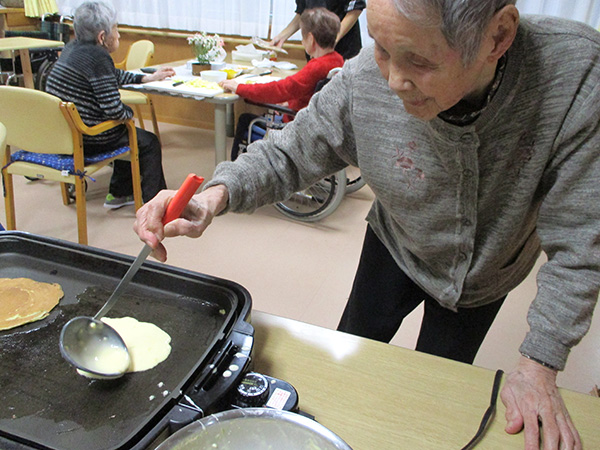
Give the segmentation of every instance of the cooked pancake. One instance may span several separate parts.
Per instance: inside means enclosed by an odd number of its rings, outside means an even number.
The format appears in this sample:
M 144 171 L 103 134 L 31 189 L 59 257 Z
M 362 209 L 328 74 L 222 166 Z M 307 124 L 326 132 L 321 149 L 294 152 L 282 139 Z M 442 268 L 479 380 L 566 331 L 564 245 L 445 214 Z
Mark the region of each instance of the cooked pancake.
M 48 283 L 40 282 L 27 278 L 0 278 L 0 330 L 7 330 L 18 326 L 45 318 L 53 308 L 57 305 L 64 294 L 60 285 L 56 283 Z

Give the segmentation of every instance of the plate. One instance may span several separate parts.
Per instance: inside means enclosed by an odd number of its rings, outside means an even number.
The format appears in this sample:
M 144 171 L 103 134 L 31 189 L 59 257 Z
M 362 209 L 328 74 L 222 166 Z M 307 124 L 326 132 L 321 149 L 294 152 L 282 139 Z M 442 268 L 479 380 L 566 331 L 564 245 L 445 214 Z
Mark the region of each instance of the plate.
M 256 36 L 255 36 L 250 40 L 253 44 L 265 49 L 286 54 L 288 54 L 288 52 L 282 48 L 270 45 L 268 42 Z
M 186 94 L 210 98 L 225 92 L 216 82 L 205 81 L 198 77 L 188 78 L 178 77 L 169 80 L 165 80 L 146 83 L 143 84 L 143 88 L 153 90 L 166 91 L 179 94 Z M 173 84 L 178 82 L 183 81 L 183 83 L 173 87 Z

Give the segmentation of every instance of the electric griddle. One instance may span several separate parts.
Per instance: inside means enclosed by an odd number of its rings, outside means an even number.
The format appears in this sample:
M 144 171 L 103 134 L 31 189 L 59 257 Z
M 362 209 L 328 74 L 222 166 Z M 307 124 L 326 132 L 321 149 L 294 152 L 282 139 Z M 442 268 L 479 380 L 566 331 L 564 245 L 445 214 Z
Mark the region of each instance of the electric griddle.
M 132 261 L 132 257 L 82 245 L 20 232 L 1 232 L 0 237 L 0 278 L 28 277 L 37 281 L 59 283 L 65 294 L 57 307 L 43 320 L 0 332 L 0 448 L 7 450 L 41 449 L 46 450 L 123 450 L 151 448 L 151 444 L 196 419 L 231 406 L 231 393 L 247 373 L 252 349 L 254 330 L 248 322 L 251 308 L 251 297 L 243 287 L 233 282 L 153 262 L 144 263 L 123 297 L 110 313 L 110 317 L 130 316 L 142 321 L 154 323 L 171 336 L 172 352 L 166 360 L 153 369 L 137 373 L 129 373 L 117 380 L 91 380 L 77 374 L 73 367 L 61 357 L 58 343 L 60 330 L 69 319 L 78 315 L 93 315 L 106 300 Z

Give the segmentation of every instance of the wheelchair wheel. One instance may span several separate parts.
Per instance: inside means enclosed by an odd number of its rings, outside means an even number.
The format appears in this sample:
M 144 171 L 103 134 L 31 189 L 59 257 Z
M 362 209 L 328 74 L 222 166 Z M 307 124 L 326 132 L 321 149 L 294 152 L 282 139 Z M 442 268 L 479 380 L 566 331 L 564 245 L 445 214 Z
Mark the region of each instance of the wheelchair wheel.
M 302 191 L 294 193 L 288 200 L 274 204 L 281 213 L 290 218 L 305 222 L 314 222 L 322 219 L 328 216 L 335 211 L 341 202 L 346 192 L 346 184 L 341 181 L 346 179 L 346 173 L 344 169 L 334 174 L 321 180 L 313 185 Z
M 76 200 L 76 192 L 75 185 L 71 183 L 67 184 L 67 194 L 69 198 L 72 202 Z M 84 180 L 85 186 L 85 192 L 87 192 L 88 188 L 88 184 L 87 180 Z
M 345 169 L 346 171 L 347 180 L 346 187 L 346 194 L 349 194 L 355 192 L 360 189 L 365 185 L 365 181 L 362 179 L 360 171 L 357 167 L 349 166 Z
M 47 78 L 52 68 L 56 61 L 57 60 L 46 59 L 40 66 L 37 73 L 35 75 L 34 86 L 35 84 L 35 89 L 46 92 L 45 91 Z

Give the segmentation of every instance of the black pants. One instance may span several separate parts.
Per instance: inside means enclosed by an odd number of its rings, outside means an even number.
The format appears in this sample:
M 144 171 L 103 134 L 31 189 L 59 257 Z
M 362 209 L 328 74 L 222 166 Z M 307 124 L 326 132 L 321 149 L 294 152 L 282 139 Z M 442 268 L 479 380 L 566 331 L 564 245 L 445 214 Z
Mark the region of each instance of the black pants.
M 261 117 L 257 115 L 250 113 L 244 113 L 239 116 L 237 124 L 231 152 L 231 160 L 234 161 L 238 157 L 240 153 L 244 152 L 248 144 L 248 138 L 247 134 L 250 123 L 256 118 Z M 264 128 L 262 123 L 258 123 L 257 125 Z
M 360 260 L 350 297 L 337 330 L 385 342 L 389 342 L 394 336 L 405 317 L 424 301 L 424 315 L 417 343 L 416 350 L 466 363 L 472 363 L 505 298 L 505 297 L 485 306 L 474 308 L 459 308 L 457 312 L 444 308 L 436 301 L 419 287 L 400 269 L 387 250 L 369 226 L 367 230 Z
M 147 202 L 153 198 L 159 191 L 166 188 L 166 184 L 162 166 L 162 155 L 160 143 L 156 135 L 140 128 L 136 128 L 138 145 L 143 202 Z M 131 168 L 130 162 L 123 160 L 114 160 L 113 173 L 110 182 L 109 192 L 116 197 L 132 196 L 133 190 Z M 86 146 L 84 150 L 85 154 L 92 154 L 107 151 L 129 145 L 128 136 L 126 132 L 120 139 L 110 146 Z

